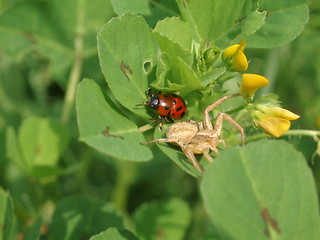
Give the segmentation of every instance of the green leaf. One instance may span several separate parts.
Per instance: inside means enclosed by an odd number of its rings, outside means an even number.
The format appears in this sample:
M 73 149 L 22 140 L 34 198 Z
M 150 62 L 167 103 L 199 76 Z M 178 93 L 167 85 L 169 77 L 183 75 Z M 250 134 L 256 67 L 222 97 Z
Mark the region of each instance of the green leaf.
M 144 15 L 151 15 L 151 9 L 150 9 L 148 1 L 138 0 L 133 0 L 129 1 L 123 0 L 111 0 L 113 6 L 115 11 L 118 15 L 122 15 L 128 13 L 132 13 Z
M 171 51 L 172 55 L 165 53 L 162 54 L 160 58 L 159 65 L 157 68 L 157 80 L 151 83 L 151 86 L 157 88 L 158 90 L 171 91 L 179 91 L 179 94 L 183 97 L 187 95 L 192 91 L 197 90 L 201 88 L 201 81 L 196 75 L 192 68 L 180 57 L 178 52 L 174 53 Z M 172 49 L 175 47 L 171 44 Z
M 177 44 L 182 48 L 191 52 L 192 42 L 192 33 L 190 28 L 188 24 L 177 17 L 173 17 L 171 18 L 167 18 L 163 20 L 158 22 L 154 30 L 154 32 L 158 33 L 162 36 L 166 37 L 172 41 L 173 42 Z
M 114 18 L 108 23 L 104 25 L 102 29 L 98 33 L 98 48 L 101 67 L 107 82 L 112 92 L 118 101 L 129 110 L 145 118 L 149 117 L 144 107 L 135 107 L 135 105 L 146 101 L 146 92 L 148 88 L 148 81 L 147 74 L 149 73 L 146 66 L 151 69 L 157 64 L 157 46 L 153 35 L 149 27 L 145 21 L 141 16 L 127 14 L 117 18 Z
M 168 16 L 173 16 L 179 14 L 178 8 L 176 2 L 171 0 L 164 0 L 160 1 L 148 0 L 149 1 L 143 0 L 111 0 L 113 5 L 114 11 L 119 15 L 128 13 L 132 13 L 137 14 L 145 16 L 144 17 L 151 26 L 154 26 L 159 19 L 162 19 Z
M 215 40 L 215 44 L 219 46 L 225 47 L 230 46 L 230 44 L 238 43 L 239 42 L 243 39 L 249 38 L 257 32 L 265 22 L 266 16 L 266 12 L 256 10 L 249 13 L 244 17 L 243 18 L 238 20 L 237 24 L 235 25 L 231 28 L 223 35 Z
M 217 80 L 220 77 L 226 72 L 226 68 L 225 67 L 221 67 L 219 68 L 213 68 L 208 71 L 203 75 L 201 77 L 202 86 L 204 86 L 204 87 L 214 83 L 216 79 Z
M 13 160 L 18 167 L 23 170 L 27 170 L 30 167 L 28 163 L 24 157 L 22 153 L 18 138 L 15 131 L 13 127 L 9 126 L 7 129 L 6 134 L 6 153 L 8 158 Z
M 134 234 L 127 230 L 118 229 L 113 227 L 111 227 L 106 230 L 106 231 L 101 232 L 101 233 L 94 236 L 89 239 L 91 240 L 138 240 L 138 239 Z
M 31 227 L 27 233 L 24 238 L 24 240 L 38 240 L 40 235 L 41 226 L 42 222 L 42 218 L 40 218 L 36 220 Z
M 63 173 L 55 166 L 68 144 L 69 138 L 69 133 L 66 127 L 56 120 L 45 118 L 32 117 L 23 121 L 20 127 L 18 137 L 13 128 L 9 127 L 7 130 L 7 156 L 14 161 L 16 165 L 20 168 L 20 170 L 37 178 L 43 178 L 61 173 Z M 47 170 L 39 172 L 37 168 L 47 169 Z
M 19 132 L 19 142 L 23 155 L 27 162 L 29 167 L 36 166 L 55 166 L 57 163 L 61 155 L 67 146 L 69 137 L 68 129 L 58 121 L 52 119 L 46 118 L 31 117 L 23 121 L 20 127 Z
M 253 12 L 257 9 L 257 1 L 253 0 L 248 1 L 246 0 L 231 0 L 227 1 L 219 0 L 203 0 L 191 1 L 177 0 L 181 12 L 183 16 L 193 30 L 194 35 L 193 38 L 199 43 L 206 41 L 214 41 L 220 47 L 225 47 L 228 45 L 241 34 L 246 33 L 247 34 L 251 34 L 259 28 L 263 22 L 264 15 L 255 15 L 256 18 L 248 17 Z M 250 25 L 252 28 L 244 28 L 245 25 Z M 256 21 L 257 16 L 260 21 Z M 250 23 L 246 22 L 250 21 Z
M 81 239 L 85 236 L 91 236 L 100 232 L 109 227 L 123 227 L 123 219 L 113 206 L 111 203 L 93 199 L 85 196 L 70 196 L 72 197 L 67 197 L 58 202 L 54 213 L 51 226 L 52 232 L 52 239 L 57 240 L 76 240 Z
M 174 198 L 169 200 L 144 204 L 139 208 L 138 208 L 134 214 L 134 221 L 138 237 L 142 240 L 147 239 L 173 239 L 178 240 L 183 238 L 190 223 L 191 218 L 189 206 L 182 200 L 177 198 Z
M 175 91 L 179 90 L 181 95 L 185 96 L 191 92 L 197 90 L 201 87 L 201 83 L 191 67 L 193 64 L 193 54 L 191 51 L 192 42 L 191 31 L 188 24 L 182 21 L 178 18 L 168 18 L 159 22 L 154 30 L 154 34 L 157 40 L 162 53 L 157 70 L 157 80 L 150 84 L 160 90 Z
M 15 221 L 12 201 L 10 195 L 1 188 L 0 189 L 0 240 L 8 240 L 13 239 Z
M 170 61 L 168 56 L 166 53 L 162 53 L 160 56 L 157 67 L 156 74 L 156 80 L 151 83 L 150 86 L 161 91 L 179 91 L 185 87 L 186 86 L 176 82 L 172 83 L 170 79 L 168 79 L 168 74 L 169 76 L 171 68 L 170 63 Z
M 53 180 L 58 176 L 62 175 L 66 173 L 65 169 L 55 166 L 33 166 L 31 174 L 32 176 L 33 177 L 44 182 L 45 182 L 48 180 L 52 181 Z
M 201 185 L 201 191 L 207 211 L 213 222 L 220 231 L 222 238 L 239 239 L 283 239 L 315 240 L 320 238 L 320 222 L 318 204 L 313 177 L 302 155 L 289 144 L 283 141 L 275 141 L 261 140 L 247 145 L 243 148 L 230 148 L 220 153 L 213 164 L 209 164 L 205 171 Z
M 78 86 L 76 97 L 76 104 L 79 130 L 80 134 L 80 139 L 92 147 L 108 155 L 121 159 L 135 161 L 146 161 L 152 159 L 152 154 L 150 150 L 139 143 L 144 141 L 143 133 L 139 132 L 136 125 L 118 112 L 114 108 L 113 104 L 110 103 L 110 99 L 106 99 L 97 83 L 90 79 L 84 79 Z
M 276 0 L 263 0 L 259 2 L 259 9 L 267 12 L 267 16 L 265 24 L 252 36 L 248 40 L 248 47 L 265 48 L 272 48 L 281 46 L 288 43 L 296 38 L 302 31 L 309 18 L 309 14 L 308 1 L 306 0 L 280 1 Z
M 266 0 L 260 1 L 252 0 L 248 1 L 244 0 L 231 0 L 227 1 L 219 0 L 205 0 L 191 1 L 177 0 L 181 12 L 185 19 L 190 24 L 194 34 L 193 38 L 200 43 L 205 40 L 208 41 L 214 41 L 217 46 L 223 48 L 244 38 L 248 38 L 248 47 L 268 48 L 281 46 L 295 39 L 301 32 L 308 19 L 308 8 L 306 0 L 281 1 L 275 0 Z
M 67 0 L 56 0 L 54 1 L 20 1 L 11 8 L 4 12 L 0 17 L 0 45 L 2 50 L 16 59 L 20 59 L 26 54 L 35 50 L 48 57 L 54 74 L 65 78 L 66 71 L 70 68 L 73 58 L 74 39 L 77 37 L 83 38 L 84 42 L 84 55 L 88 56 L 97 53 L 95 52 L 96 44 L 96 28 L 101 26 L 105 20 L 112 16 L 113 12 L 109 1 L 101 0 L 91 1 L 85 0 L 81 1 Z
M 179 57 L 184 60 L 187 64 L 187 65 L 192 66 L 193 58 L 193 56 L 189 49 L 187 50 L 183 48 L 179 44 L 172 41 L 167 37 L 162 35 L 159 33 L 158 32 L 154 32 L 154 34 L 157 40 L 162 53 L 166 53 L 169 58 L 169 59 L 173 59 Z

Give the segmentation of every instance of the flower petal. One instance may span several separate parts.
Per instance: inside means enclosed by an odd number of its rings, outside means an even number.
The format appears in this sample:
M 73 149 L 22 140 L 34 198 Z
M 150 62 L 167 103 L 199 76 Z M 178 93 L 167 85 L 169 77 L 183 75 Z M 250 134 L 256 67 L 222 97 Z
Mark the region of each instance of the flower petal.
M 246 57 L 244 53 L 243 52 L 246 45 L 246 40 L 244 39 L 238 44 L 236 44 L 229 47 L 225 49 L 222 55 L 222 57 L 223 61 L 227 64 L 227 68 L 232 71 L 236 71 L 241 72 L 246 71 L 248 67 L 248 62 Z
M 246 39 L 242 39 L 244 40 L 241 40 L 239 44 L 240 46 L 239 51 L 244 51 L 244 50 L 246 46 Z
M 233 57 L 239 50 L 241 46 L 239 45 L 241 44 L 236 44 L 234 45 L 233 45 L 229 47 L 226 49 L 225 50 L 223 53 L 223 59 L 226 60 L 232 58 L 233 58 Z
M 290 111 L 286 109 L 280 108 L 282 107 L 275 107 L 277 106 L 269 108 L 268 114 L 282 118 L 289 120 L 295 120 L 299 118 L 300 118 L 300 116 L 296 114 L 295 114 Z
M 233 61 L 233 67 L 239 72 L 243 72 L 247 70 L 248 68 L 248 63 L 247 59 L 245 55 L 242 51 L 239 51 L 236 55 Z
M 268 85 L 269 83 L 268 79 L 260 75 L 254 74 L 243 74 L 242 77 L 242 79 L 240 87 L 240 92 L 243 97 L 249 99 L 251 99 L 256 91 L 263 86 Z
M 283 135 L 286 131 L 288 131 L 291 125 L 291 123 L 289 120 L 281 118 L 271 116 L 260 112 L 261 113 L 259 119 L 256 119 L 255 122 L 256 126 L 257 126 L 263 129 L 265 132 L 266 133 L 274 137 L 279 137 Z

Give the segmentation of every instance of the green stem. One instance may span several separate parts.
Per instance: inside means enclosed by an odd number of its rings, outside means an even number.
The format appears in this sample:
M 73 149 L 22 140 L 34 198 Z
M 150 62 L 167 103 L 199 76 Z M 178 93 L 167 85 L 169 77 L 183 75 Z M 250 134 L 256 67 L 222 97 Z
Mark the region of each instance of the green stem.
M 263 138 L 266 138 L 271 136 L 264 133 L 260 133 L 258 134 L 252 135 L 245 138 L 245 142 L 247 143 L 253 141 Z
M 311 130 L 301 129 L 298 129 L 294 130 L 290 130 L 288 131 L 283 135 L 288 136 L 295 136 L 295 135 L 311 137 L 316 138 L 314 137 L 320 136 L 320 131 Z
M 320 136 L 320 131 L 310 130 L 300 129 L 296 129 L 298 130 L 290 130 L 286 132 L 283 136 L 302 136 L 311 137 L 315 139 L 317 139 L 318 136 Z M 260 134 L 253 135 L 246 138 L 246 142 L 254 141 L 263 138 L 269 137 L 271 136 L 264 133 L 260 133 Z
M 153 128 L 155 124 L 154 123 L 150 123 L 145 125 L 144 125 L 138 128 L 138 131 L 143 132 L 145 132 Z
M 74 40 L 75 54 L 74 58 L 74 62 L 70 73 L 67 89 L 64 101 L 62 113 L 61 117 L 61 121 L 66 124 L 69 120 L 72 108 L 74 103 L 76 88 L 78 83 L 80 79 L 82 66 L 83 62 L 83 38 L 82 34 L 77 34 Z
M 234 114 L 232 113 L 238 112 L 244 109 L 246 109 L 244 108 L 248 105 L 246 104 L 243 105 L 238 107 L 225 112 L 225 113 L 231 115 L 229 114 Z
M 127 211 L 127 205 L 129 189 L 132 183 L 132 181 L 135 175 L 136 170 L 136 166 L 134 164 L 127 161 L 122 160 L 118 160 L 117 163 L 117 176 L 116 183 L 112 196 L 112 200 L 115 205 L 117 209 L 124 213 L 128 212 Z

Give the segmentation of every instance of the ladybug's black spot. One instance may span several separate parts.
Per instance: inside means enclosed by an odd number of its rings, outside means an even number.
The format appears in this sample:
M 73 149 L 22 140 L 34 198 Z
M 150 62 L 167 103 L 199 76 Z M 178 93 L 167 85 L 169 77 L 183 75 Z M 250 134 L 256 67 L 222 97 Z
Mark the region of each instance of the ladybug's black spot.
M 176 109 L 178 112 L 181 111 L 183 107 L 181 106 Z
M 182 112 L 180 115 L 181 119 L 182 118 L 184 117 L 186 112 Z
M 169 110 L 170 107 L 167 105 L 165 106 L 165 110 Z

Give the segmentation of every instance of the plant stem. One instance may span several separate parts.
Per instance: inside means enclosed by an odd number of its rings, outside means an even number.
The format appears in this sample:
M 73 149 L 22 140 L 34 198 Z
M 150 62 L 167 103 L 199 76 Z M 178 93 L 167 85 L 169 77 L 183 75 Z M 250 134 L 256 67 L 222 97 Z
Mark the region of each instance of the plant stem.
M 225 112 L 225 113 L 230 114 L 234 114 L 232 113 L 238 112 L 244 109 L 246 109 L 244 108 L 248 105 L 246 104 L 238 107 Z
M 145 125 L 144 125 L 138 128 L 138 131 L 143 132 L 147 131 L 153 128 L 154 127 L 154 123 L 150 123 Z
M 311 137 L 315 139 L 316 139 L 316 137 L 320 136 L 320 131 L 311 130 L 301 129 L 297 129 L 295 130 L 290 130 L 286 132 L 283 136 L 302 136 Z M 270 136 L 264 133 L 260 133 L 260 134 L 253 135 L 246 138 L 246 142 L 248 142 L 260 139 L 261 138 L 263 138 L 270 137 Z
M 320 136 L 320 131 L 312 130 L 301 129 L 297 129 L 295 130 L 290 130 L 288 131 L 283 135 L 288 136 L 293 136 L 297 135 L 311 137 L 315 137 Z
M 112 194 L 112 200 L 115 205 L 117 209 L 124 213 L 128 212 L 127 211 L 128 194 L 134 177 L 135 177 L 136 170 L 136 166 L 132 163 L 122 160 L 118 160 L 117 163 L 117 173 L 116 184 L 114 190 Z
M 74 46 L 75 50 L 74 59 L 73 65 L 70 74 L 67 89 L 64 101 L 62 113 L 61 117 L 61 121 L 64 123 L 68 123 L 70 116 L 72 107 L 74 103 L 76 88 L 78 83 L 80 79 L 82 66 L 83 62 L 83 38 L 82 34 L 78 33 L 75 38 L 74 41 Z

